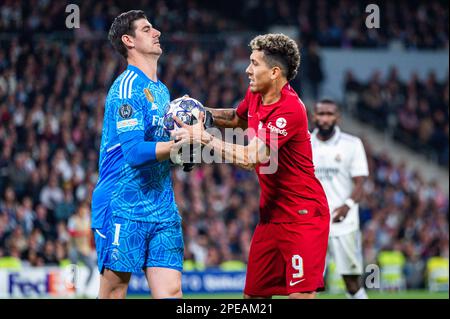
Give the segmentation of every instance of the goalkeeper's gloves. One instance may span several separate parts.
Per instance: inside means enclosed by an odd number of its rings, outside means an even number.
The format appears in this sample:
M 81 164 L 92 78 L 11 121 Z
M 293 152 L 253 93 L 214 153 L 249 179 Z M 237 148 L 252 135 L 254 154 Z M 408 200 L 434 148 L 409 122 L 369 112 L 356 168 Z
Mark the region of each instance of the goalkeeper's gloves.
M 183 164 L 183 171 L 188 172 L 192 171 L 193 167 L 194 169 L 195 164 L 193 163 L 194 159 L 193 145 L 190 145 L 190 147 L 189 152 L 190 150 L 189 161 L 184 163 Z
M 192 143 L 189 148 L 189 158 L 188 162 L 184 162 L 183 165 L 183 170 L 184 172 L 188 172 L 192 171 L 195 165 L 193 162 L 194 162 L 194 149 Z M 189 125 L 193 125 L 194 123 L 193 118 L 191 117 Z
M 204 119 L 204 125 L 205 129 L 208 129 L 214 126 L 214 121 L 213 116 L 211 112 L 207 110 L 205 110 Z

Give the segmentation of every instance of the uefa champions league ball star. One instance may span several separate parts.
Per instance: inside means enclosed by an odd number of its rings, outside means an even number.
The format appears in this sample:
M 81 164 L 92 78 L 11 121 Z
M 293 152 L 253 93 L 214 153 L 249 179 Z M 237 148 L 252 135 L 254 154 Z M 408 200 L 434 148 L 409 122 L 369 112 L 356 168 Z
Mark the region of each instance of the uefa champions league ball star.
M 179 130 L 182 127 L 172 118 L 176 116 L 184 123 L 188 125 L 192 125 L 197 123 L 201 112 L 205 112 L 205 109 L 202 103 L 197 100 L 186 95 L 176 99 L 171 102 L 167 111 L 164 117 L 163 124 L 166 130 L 170 132 Z M 181 150 L 176 159 L 172 159 L 173 163 L 180 165 L 184 165 L 184 171 L 190 171 L 193 167 L 193 163 L 189 162 L 193 160 L 192 147 L 190 147 L 191 152 L 189 160 L 184 159 Z

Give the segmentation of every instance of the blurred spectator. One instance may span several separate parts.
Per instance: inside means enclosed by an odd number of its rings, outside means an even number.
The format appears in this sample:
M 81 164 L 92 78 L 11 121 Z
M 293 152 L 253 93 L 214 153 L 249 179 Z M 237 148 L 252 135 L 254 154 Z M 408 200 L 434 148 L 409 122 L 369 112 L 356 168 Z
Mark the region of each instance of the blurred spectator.
M 391 134 L 394 138 L 407 145 L 413 149 L 429 156 L 438 163 L 444 166 L 448 165 L 449 142 L 448 135 L 449 106 L 448 95 L 448 75 L 443 83 L 438 83 L 434 73 L 430 73 L 425 81 L 420 81 L 416 74 L 412 75 L 408 83 L 401 82 L 397 75 L 397 70 L 393 68 L 387 78 L 383 81 L 379 73 L 375 73 L 367 83 L 358 82 L 351 73 L 347 73 L 345 88 L 346 99 L 349 103 L 349 110 L 363 121 L 374 126 L 379 129 Z
M 60 263 L 69 257 L 76 261 L 80 251 L 87 256 L 93 251 L 87 237 L 90 196 L 97 179 L 98 156 L 103 118 L 103 103 L 112 79 L 125 69 L 124 62 L 112 53 L 105 36 L 113 17 L 128 7 L 120 1 L 113 0 L 103 3 L 87 0 L 81 5 L 82 27 L 73 33 L 64 26 L 65 3 L 56 1 L 39 1 L 32 8 L 26 1 L 5 0 L 0 10 L 0 64 L 0 256 L 16 256 L 32 266 Z M 226 1 L 202 2 L 195 0 L 186 2 L 158 0 L 154 2 L 141 1 L 139 6 L 147 12 L 152 23 L 162 31 L 161 43 L 165 53 L 161 58 L 159 77 L 169 88 L 172 98 L 188 93 L 211 107 L 234 107 L 244 94 L 249 82 L 244 70 L 248 62 L 248 41 L 253 33 L 265 31 L 272 23 L 299 27 L 299 40 L 311 53 L 301 69 L 310 70 L 309 80 L 318 88 L 323 79 L 316 45 L 336 47 L 386 47 L 397 43 L 409 49 L 448 48 L 448 7 L 441 0 L 380 3 L 382 28 L 366 32 L 362 18 L 364 11 L 363 2 L 309 0 L 298 2 L 282 1 L 276 5 L 264 0 L 257 0 L 239 3 L 240 10 Z M 360 206 L 366 264 L 374 262 L 383 248 L 398 246 L 406 256 L 409 287 L 423 286 L 423 263 L 433 255 L 448 255 L 448 198 L 435 182 L 426 182 L 418 172 L 407 170 L 404 165 L 394 165 L 386 154 L 368 154 L 372 174 L 365 186 L 367 195 Z M 183 221 L 186 258 L 195 260 L 197 269 L 219 267 L 222 262 L 232 260 L 246 262 L 252 230 L 257 222 L 259 205 L 256 174 L 226 165 L 199 165 L 189 175 L 176 168 L 173 175 L 175 195 Z M 448 162 L 448 79 L 442 84 L 431 74 L 425 81 L 413 76 L 404 84 L 394 70 L 384 81 L 377 74 L 367 83 L 360 82 L 349 73 L 345 84 L 347 105 L 361 116 L 371 114 L 368 119 L 384 127 L 386 122 L 397 138 L 414 140 L 421 149 L 432 148 L 442 163 Z M 83 237 L 77 237 L 78 227 L 82 228 Z M 233 36 L 233 32 L 240 32 L 242 39 Z M 51 36 L 49 31 L 62 31 Z
M 305 59 L 307 60 L 307 76 L 308 82 L 311 87 L 312 93 L 311 95 L 314 100 L 317 100 L 320 95 L 320 91 L 321 85 L 324 79 L 324 75 L 321 64 L 321 59 L 320 55 L 318 51 L 319 49 L 317 43 L 313 42 L 309 46 Z
M 87 203 L 81 203 L 75 214 L 68 220 L 68 231 L 70 236 L 69 257 L 72 264 L 78 264 L 78 262 L 82 262 L 88 269 L 89 273 L 84 286 L 87 287 L 93 275 L 94 269 L 96 268 L 96 264 L 94 252 L 92 245 L 93 236 L 91 228 L 90 210 Z

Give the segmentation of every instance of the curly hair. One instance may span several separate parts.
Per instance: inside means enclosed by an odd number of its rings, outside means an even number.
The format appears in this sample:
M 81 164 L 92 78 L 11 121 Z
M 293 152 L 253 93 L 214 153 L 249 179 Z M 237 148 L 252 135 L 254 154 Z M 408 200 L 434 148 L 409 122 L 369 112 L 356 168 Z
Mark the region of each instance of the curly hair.
M 283 34 L 266 34 L 264 35 L 260 35 L 251 40 L 249 45 L 252 50 L 259 50 L 264 52 L 264 57 L 266 62 L 270 67 L 279 66 L 281 69 L 284 76 L 290 81 L 296 77 L 300 62 L 300 54 L 298 46 L 294 40 Z

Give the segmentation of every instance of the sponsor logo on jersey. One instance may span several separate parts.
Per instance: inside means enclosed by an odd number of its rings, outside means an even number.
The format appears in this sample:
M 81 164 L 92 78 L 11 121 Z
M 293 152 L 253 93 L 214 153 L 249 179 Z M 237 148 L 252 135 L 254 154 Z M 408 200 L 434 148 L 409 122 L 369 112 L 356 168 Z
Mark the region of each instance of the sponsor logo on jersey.
M 133 114 L 133 107 L 128 104 L 124 104 L 120 107 L 119 111 L 119 115 L 124 119 L 130 119 Z
M 342 159 L 340 155 L 341 154 L 337 154 L 335 158 L 336 163 L 337 162 L 340 162 Z
M 137 119 L 128 119 L 130 120 L 125 120 L 118 122 L 117 123 L 117 129 L 119 129 L 129 127 L 133 127 L 139 124 Z
M 272 122 L 269 122 L 267 125 L 267 126 L 271 131 L 271 132 L 275 133 L 285 136 L 289 135 L 288 134 L 288 133 L 285 129 L 281 129 L 277 127 L 272 125 Z
M 283 129 L 287 124 L 287 122 L 285 118 L 281 117 L 277 119 L 275 124 L 276 124 L 277 127 L 281 129 Z
M 151 103 L 155 102 L 154 101 L 154 98 L 151 92 L 148 88 L 146 88 L 144 89 L 144 93 L 145 95 L 147 100 Z
M 158 108 L 157 104 L 155 103 L 151 103 L 151 110 L 157 110 Z

